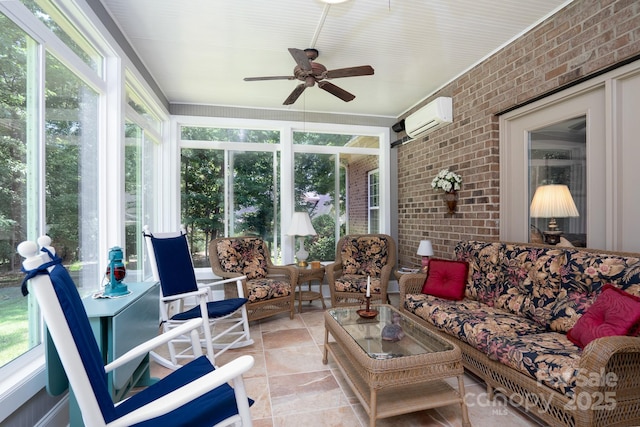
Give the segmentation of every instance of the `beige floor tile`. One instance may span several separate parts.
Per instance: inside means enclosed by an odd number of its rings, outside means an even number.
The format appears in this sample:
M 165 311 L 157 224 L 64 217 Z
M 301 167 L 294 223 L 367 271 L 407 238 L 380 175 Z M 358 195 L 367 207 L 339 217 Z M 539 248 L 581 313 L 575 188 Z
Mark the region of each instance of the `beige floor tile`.
M 273 427 L 298 427 L 302 426 L 307 427 L 360 427 L 361 425 L 353 410 L 350 406 L 342 406 L 342 407 L 320 410 L 311 409 L 303 414 L 279 415 L 274 416 Z
M 251 335 L 255 342 L 252 346 L 230 350 L 216 358 L 216 364 L 221 365 L 243 354 L 251 354 L 255 359 L 255 366 L 244 376 L 248 394 L 256 401 L 251 410 L 254 427 L 310 427 L 333 426 L 368 427 L 369 421 L 364 409 L 330 356 L 328 365 L 322 364 L 324 337 L 324 319 L 320 301 L 315 300 L 311 304 L 305 303 L 301 314 L 297 313 L 293 319 L 286 313 L 250 323 Z M 504 405 L 504 399 L 497 398 L 497 402 L 489 402 L 486 398 L 486 387 L 483 382 L 474 376 L 467 374 L 464 379 L 470 418 L 473 427 L 540 427 L 544 424 L 513 407 Z M 458 405 L 444 407 L 378 420 L 377 427 L 461 427 L 461 412 Z M 151 376 L 163 377 L 172 371 L 151 362 Z M 398 305 L 398 295 L 390 295 L 392 304 Z M 457 389 L 457 379 L 446 380 Z M 330 308 L 330 299 L 325 302 Z
M 266 377 L 259 377 L 257 378 L 247 378 L 245 381 L 245 386 L 248 396 L 254 400 L 254 404 L 250 408 L 252 419 L 263 419 L 272 417 L 272 411 L 270 391 L 268 382 Z
M 298 374 L 269 377 L 269 384 L 271 396 L 273 416 L 278 417 L 290 414 L 305 414 L 310 410 L 329 409 L 348 405 L 347 399 L 330 370 L 305 373 Z
M 280 348 L 291 346 L 296 346 L 313 345 L 315 344 L 307 328 L 303 327 L 291 327 L 293 328 L 262 332 L 264 350 Z
M 283 348 L 267 349 L 265 352 L 266 370 L 269 377 L 280 375 L 285 375 L 308 372 L 328 370 L 328 366 L 322 363 L 322 356 L 317 346 L 313 344 L 302 346 L 291 346 Z

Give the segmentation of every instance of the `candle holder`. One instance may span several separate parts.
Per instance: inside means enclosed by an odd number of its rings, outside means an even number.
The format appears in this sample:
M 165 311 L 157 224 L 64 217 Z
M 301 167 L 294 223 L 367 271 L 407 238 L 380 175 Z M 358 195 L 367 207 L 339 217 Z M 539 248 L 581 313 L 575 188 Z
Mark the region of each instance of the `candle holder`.
M 363 309 L 357 310 L 357 314 L 361 317 L 367 319 L 371 319 L 375 318 L 378 314 L 379 312 L 376 310 L 370 308 L 370 302 L 371 296 L 366 296 L 368 297 L 365 297 L 366 302 L 366 306 L 365 309 Z

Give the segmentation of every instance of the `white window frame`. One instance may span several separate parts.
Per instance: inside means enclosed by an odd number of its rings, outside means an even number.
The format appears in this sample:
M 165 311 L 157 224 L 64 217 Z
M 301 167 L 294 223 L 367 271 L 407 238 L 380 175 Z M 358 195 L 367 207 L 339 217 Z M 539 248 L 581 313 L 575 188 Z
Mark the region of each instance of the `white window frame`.
M 379 169 L 375 169 L 368 172 L 367 177 L 368 175 L 368 198 L 367 203 L 368 221 L 367 225 L 368 233 L 372 234 L 376 234 L 380 232 L 380 230 L 372 230 L 371 225 L 372 225 L 371 216 L 372 211 L 380 211 L 380 197 L 379 180 L 380 178 L 379 173 Z M 378 184 L 376 188 L 375 188 L 378 194 L 376 194 L 378 202 L 378 205 L 373 205 L 372 201 L 373 197 L 372 191 L 373 189 L 371 181 L 372 181 L 372 176 L 376 176 L 377 174 Z

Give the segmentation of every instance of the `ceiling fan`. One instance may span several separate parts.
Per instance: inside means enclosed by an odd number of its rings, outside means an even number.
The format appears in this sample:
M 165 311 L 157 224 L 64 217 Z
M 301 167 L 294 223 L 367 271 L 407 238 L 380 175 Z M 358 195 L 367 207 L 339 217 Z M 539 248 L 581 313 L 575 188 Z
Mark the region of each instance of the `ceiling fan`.
M 374 69 L 369 65 L 329 70 L 323 65 L 313 61 L 318 57 L 319 53 L 317 49 L 309 48 L 303 50 L 289 47 L 289 51 L 297 64 L 294 69 L 293 76 L 278 76 L 248 77 L 243 79 L 247 81 L 278 80 L 299 80 L 303 82 L 295 88 L 283 103 L 283 105 L 289 105 L 294 103 L 307 87 L 313 86 L 317 83 L 320 88 L 330 93 L 346 102 L 353 100 L 355 96 L 347 91 L 325 80 L 338 78 L 370 75 L 374 75 Z

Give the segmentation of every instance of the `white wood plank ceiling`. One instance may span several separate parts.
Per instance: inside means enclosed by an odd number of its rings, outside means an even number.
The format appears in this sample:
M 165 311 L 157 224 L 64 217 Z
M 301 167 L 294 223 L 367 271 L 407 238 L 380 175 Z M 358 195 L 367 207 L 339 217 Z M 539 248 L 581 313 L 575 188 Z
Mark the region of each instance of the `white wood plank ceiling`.
M 330 5 L 316 0 L 101 0 L 171 103 L 200 104 L 397 117 L 458 75 L 570 2 L 566 0 L 352 0 L 340 4 Z M 245 82 L 242 77 L 293 75 L 294 61 L 287 48 L 317 48 L 321 54 L 317 60 L 329 70 L 369 64 L 375 69 L 375 75 L 332 79 L 333 83 L 357 96 L 347 103 L 316 87 L 307 88 L 294 105 L 281 105 L 299 81 L 285 80 Z

